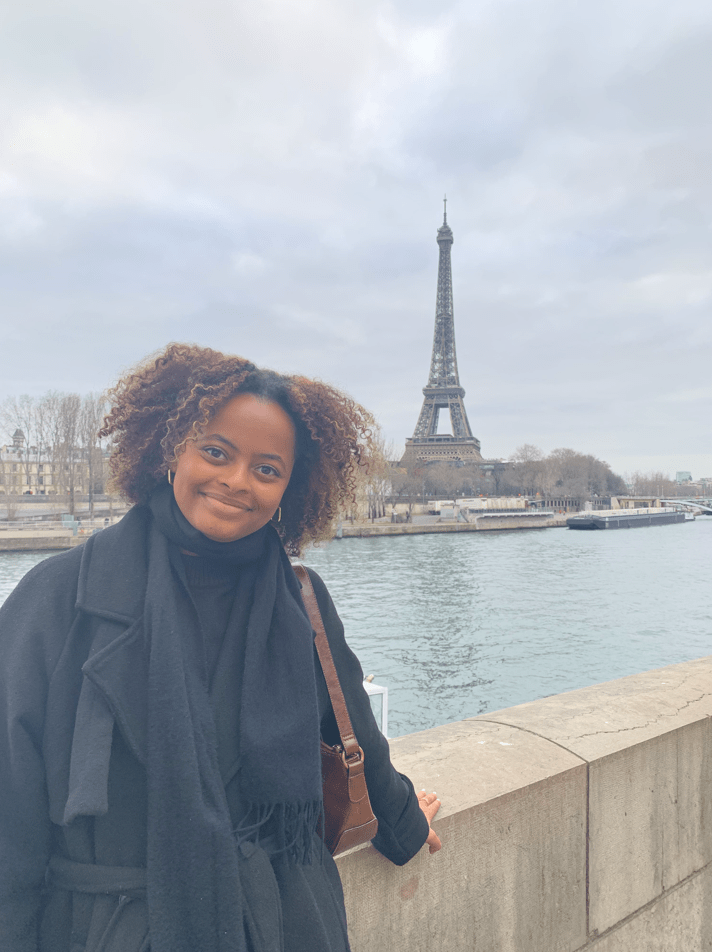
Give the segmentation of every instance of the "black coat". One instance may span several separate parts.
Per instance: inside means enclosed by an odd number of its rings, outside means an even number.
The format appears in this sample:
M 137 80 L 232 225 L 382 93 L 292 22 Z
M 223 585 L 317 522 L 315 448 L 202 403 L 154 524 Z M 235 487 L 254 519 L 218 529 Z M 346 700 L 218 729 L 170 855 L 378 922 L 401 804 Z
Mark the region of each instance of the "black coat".
M 122 869 L 146 867 L 146 710 L 142 616 L 146 574 L 146 510 L 136 507 L 118 524 L 90 538 L 85 545 L 42 562 L 23 579 L 0 610 L 0 948 L 4 952 L 138 952 L 149 947 L 145 895 L 127 879 L 122 890 L 107 887 L 104 891 L 61 888 L 65 861 L 114 868 L 106 874 L 121 879 Z M 266 855 L 260 850 L 240 858 L 249 916 L 257 919 L 252 938 L 255 949 L 344 949 L 342 894 L 334 862 L 327 854 L 322 865 L 270 868 Z M 421 849 L 429 829 L 410 782 L 391 767 L 387 742 L 379 732 L 362 686 L 362 668 L 344 640 L 343 628 L 322 580 L 310 572 L 353 725 L 364 752 L 367 783 L 380 828 L 374 846 L 400 866 Z M 317 670 L 323 738 L 333 744 L 338 738 L 321 669 Z M 275 882 L 276 875 L 284 921 L 277 926 L 265 897 Z

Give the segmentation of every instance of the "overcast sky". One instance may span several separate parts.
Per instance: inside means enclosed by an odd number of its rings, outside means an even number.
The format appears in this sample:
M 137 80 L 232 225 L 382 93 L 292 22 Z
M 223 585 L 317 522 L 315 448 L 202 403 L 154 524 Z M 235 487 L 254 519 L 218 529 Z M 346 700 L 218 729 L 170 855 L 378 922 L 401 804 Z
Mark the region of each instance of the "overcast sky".
M 318 376 L 345 389 L 375 412 L 387 436 L 400 448 L 415 426 L 431 360 L 438 255 L 435 239 L 445 191 L 455 241 L 452 252 L 458 363 L 470 422 L 486 458 L 507 457 L 522 443 L 593 453 L 621 473 L 655 469 L 712 477 L 712 260 L 712 6 L 708 0 L 500 0 L 462 3 L 415 0 L 125 0 L 121 3 L 31 1 L 5 5 L 0 36 L 0 275 L 2 322 L 0 396 L 58 390 L 101 391 L 137 359 L 173 340 L 192 341 L 245 356 L 266 366 Z

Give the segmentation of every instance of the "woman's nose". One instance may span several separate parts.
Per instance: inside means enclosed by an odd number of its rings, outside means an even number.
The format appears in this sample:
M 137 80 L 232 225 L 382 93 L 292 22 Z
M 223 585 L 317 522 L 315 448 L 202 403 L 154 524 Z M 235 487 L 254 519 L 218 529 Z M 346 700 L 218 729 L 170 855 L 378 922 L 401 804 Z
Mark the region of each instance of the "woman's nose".
M 240 461 L 235 461 L 231 466 L 227 467 L 223 470 L 223 482 L 229 487 L 232 492 L 237 492 L 249 488 L 250 483 L 249 476 L 249 467 L 244 463 Z

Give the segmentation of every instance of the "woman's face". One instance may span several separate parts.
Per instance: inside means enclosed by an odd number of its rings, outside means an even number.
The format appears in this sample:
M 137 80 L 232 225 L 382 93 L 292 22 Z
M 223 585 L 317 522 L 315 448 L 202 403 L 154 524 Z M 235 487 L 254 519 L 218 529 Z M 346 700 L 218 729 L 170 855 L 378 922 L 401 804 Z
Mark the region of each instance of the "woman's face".
M 295 450 L 295 430 L 290 418 L 280 406 L 250 394 L 240 394 L 227 402 L 212 418 L 196 440 L 190 440 L 174 465 L 174 495 L 180 510 L 192 526 L 214 541 L 230 542 L 254 533 L 269 521 L 279 506 L 293 469 Z

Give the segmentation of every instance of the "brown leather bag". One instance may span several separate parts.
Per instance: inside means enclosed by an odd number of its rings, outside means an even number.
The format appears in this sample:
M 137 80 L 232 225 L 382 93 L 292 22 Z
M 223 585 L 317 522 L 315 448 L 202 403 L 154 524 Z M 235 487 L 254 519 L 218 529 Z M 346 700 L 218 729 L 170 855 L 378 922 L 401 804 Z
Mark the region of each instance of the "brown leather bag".
M 371 806 L 364 773 L 364 754 L 354 733 L 324 628 L 323 622 L 310 578 L 304 566 L 295 564 L 294 569 L 302 585 L 302 598 L 316 635 L 315 643 L 341 738 L 341 744 L 332 747 L 321 741 L 322 775 L 324 814 L 324 842 L 333 856 L 348 849 L 371 840 L 377 832 L 378 823 Z

